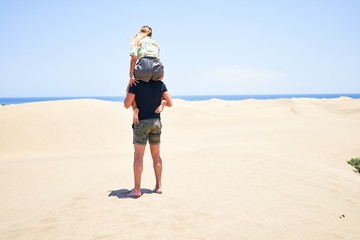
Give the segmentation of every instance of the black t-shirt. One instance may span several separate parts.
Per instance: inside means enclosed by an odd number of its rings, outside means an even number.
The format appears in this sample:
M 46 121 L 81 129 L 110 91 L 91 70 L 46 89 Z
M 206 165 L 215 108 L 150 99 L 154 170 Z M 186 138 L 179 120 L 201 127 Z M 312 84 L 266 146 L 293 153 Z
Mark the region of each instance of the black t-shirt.
M 149 82 L 139 81 L 136 85 L 132 85 L 129 89 L 129 93 L 135 94 L 135 99 L 137 106 L 139 110 L 139 120 L 149 119 L 160 118 L 160 114 L 154 112 L 161 103 L 163 93 L 167 91 L 166 85 L 161 81 L 156 81 L 150 80 Z

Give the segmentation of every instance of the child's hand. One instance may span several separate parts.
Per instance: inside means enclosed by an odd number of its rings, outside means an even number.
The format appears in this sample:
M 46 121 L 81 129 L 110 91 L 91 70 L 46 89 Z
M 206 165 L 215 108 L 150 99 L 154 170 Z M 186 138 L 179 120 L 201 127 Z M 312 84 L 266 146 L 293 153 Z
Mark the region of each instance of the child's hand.
M 163 111 L 163 107 L 161 104 L 155 111 L 155 113 L 161 113 Z
M 129 82 L 129 86 L 132 86 L 133 84 L 136 85 L 136 82 L 137 84 L 139 80 L 135 78 L 134 78 L 133 74 L 132 76 L 130 76 Z
M 129 91 L 130 86 L 134 85 L 132 84 L 136 85 L 136 82 L 137 84 L 139 80 L 135 78 L 133 77 L 135 76 L 130 76 L 130 78 L 126 88 L 126 93 L 130 92 Z

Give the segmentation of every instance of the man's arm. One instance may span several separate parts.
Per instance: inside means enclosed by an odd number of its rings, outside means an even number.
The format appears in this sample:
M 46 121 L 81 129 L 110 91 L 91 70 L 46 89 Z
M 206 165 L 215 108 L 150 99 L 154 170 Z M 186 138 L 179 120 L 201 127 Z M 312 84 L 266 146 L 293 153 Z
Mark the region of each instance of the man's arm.
M 131 93 L 128 92 L 126 95 L 125 99 L 124 100 L 124 106 L 127 110 L 131 105 L 132 107 L 132 104 L 135 98 L 135 94 Z
M 167 107 L 171 107 L 172 105 L 172 99 L 170 94 L 167 90 L 165 93 L 164 91 L 162 98 L 163 96 L 163 101 L 166 101 L 166 105 Z

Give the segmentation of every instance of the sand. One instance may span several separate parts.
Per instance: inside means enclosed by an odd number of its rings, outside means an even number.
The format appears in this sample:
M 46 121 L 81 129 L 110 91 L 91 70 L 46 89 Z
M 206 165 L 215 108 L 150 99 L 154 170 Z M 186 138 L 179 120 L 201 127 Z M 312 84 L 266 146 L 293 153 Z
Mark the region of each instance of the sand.
M 132 162 L 133 153 L 131 125 L 131 111 L 123 108 L 122 103 L 117 103 L 90 99 L 45 102 L 0 106 L 0 239 L 77 239 L 234 239 L 238 240 L 245 239 L 360 239 L 360 176 L 346 161 L 354 157 L 360 157 L 360 100 L 343 97 L 335 99 L 316 99 L 298 98 L 290 99 L 229 101 L 215 100 L 192 102 L 175 99 L 173 107 L 165 109 L 162 115 L 163 129 L 161 152 L 164 164 L 163 175 L 164 194 L 151 193 L 155 184 L 149 151 L 146 152 L 142 184 L 144 195 L 137 199 L 124 198 L 125 193 L 133 187 Z

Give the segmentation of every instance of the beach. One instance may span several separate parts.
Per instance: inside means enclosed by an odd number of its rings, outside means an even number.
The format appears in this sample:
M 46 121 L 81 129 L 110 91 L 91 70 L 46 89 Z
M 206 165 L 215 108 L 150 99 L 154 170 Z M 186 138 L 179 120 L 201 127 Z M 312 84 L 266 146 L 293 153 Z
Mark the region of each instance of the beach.
M 360 175 L 346 162 L 352 158 L 360 157 L 360 99 L 342 97 L 333 99 L 299 98 L 229 101 L 214 99 L 203 101 L 187 101 L 175 99 L 172 108 L 166 108 L 162 114 L 163 130 L 161 148 L 163 163 L 163 194 L 152 193 L 155 182 L 149 148 L 145 155 L 142 182 L 142 195 L 139 199 L 126 198 L 125 194 L 133 187 L 132 159 L 133 153 L 131 121 L 132 111 L 124 109 L 122 103 L 90 99 L 51 101 L 0 106 L 0 235 L 0 239 L 157 239 L 252 239 L 317 239 L 360 239 Z

